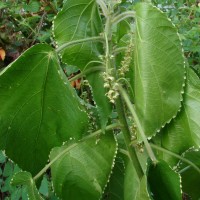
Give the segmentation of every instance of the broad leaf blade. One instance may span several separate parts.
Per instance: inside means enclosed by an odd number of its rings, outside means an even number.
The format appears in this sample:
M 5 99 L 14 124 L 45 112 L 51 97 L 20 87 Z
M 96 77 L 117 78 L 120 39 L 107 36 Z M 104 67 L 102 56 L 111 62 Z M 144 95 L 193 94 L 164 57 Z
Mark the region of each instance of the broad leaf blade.
M 110 178 L 109 182 L 105 191 L 102 199 L 105 200 L 122 200 L 124 196 L 124 172 L 125 168 L 123 160 L 119 159 L 116 159 L 115 165 L 113 169 L 112 174 Z
M 176 29 L 163 13 L 148 3 L 140 3 L 136 5 L 136 18 L 135 53 L 135 83 L 134 87 L 135 97 L 135 106 L 145 133 L 149 138 L 156 133 L 156 132 L 176 115 L 180 107 L 181 103 L 184 79 L 184 61 L 180 41 Z
M 54 30 L 55 40 L 59 47 L 63 44 L 69 42 L 80 39 L 88 38 L 94 36 L 98 36 L 102 31 L 102 25 L 101 20 L 99 15 L 98 6 L 95 0 L 69 0 L 65 2 L 62 10 L 58 14 L 54 21 L 54 25 L 53 32 Z M 102 46 L 99 42 L 95 41 L 96 42 L 87 42 L 69 47 L 61 52 L 62 60 L 69 65 L 73 65 L 78 67 L 82 71 L 89 68 L 99 65 L 99 55 L 102 50 Z M 108 99 L 105 95 L 106 91 L 103 85 L 103 79 L 100 72 L 93 73 L 88 75 L 87 78 L 92 88 L 94 100 L 96 103 L 99 114 L 99 118 L 102 130 L 104 129 L 107 123 L 109 116 L 111 112 L 111 106 Z
M 67 80 L 62 80 L 60 68 L 57 57 L 53 50 L 49 45 L 41 44 L 33 47 L 27 51 L 4 72 L 0 75 L 0 95 L 1 93 L 0 103 L 1 107 L 0 112 L 0 120 L 1 124 L 0 131 L 0 148 L 6 150 L 6 154 L 23 169 L 35 174 L 44 166 L 47 161 L 50 150 L 54 147 L 60 145 L 71 137 L 79 140 L 88 126 L 86 113 L 80 110 L 80 105 L 74 92 Z
M 193 146 L 198 147 L 200 146 L 200 123 L 199 125 L 200 119 L 200 82 L 199 77 L 192 71 L 193 70 L 188 68 L 186 87 L 182 109 L 180 113 L 178 115 L 162 132 L 162 146 L 165 148 L 169 149 L 169 150 L 178 154 L 181 154 L 191 147 Z M 177 163 L 177 159 L 169 155 L 164 155 L 163 159 L 164 159 L 172 165 L 174 165 Z
M 127 164 L 125 172 L 124 189 L 124 200 L 150 200 L 150 199 L 147 188 L 147 177 L 145 176 L 143 176 L 141 180 L 138 177 L 133 165 L 131 161 L 130 160 Z
M 68 151 L 55 162 L 52 166 L 52 174 L 54 189 L 59 198 L 68 199 L 79 200 L 81 196 L 81 200 L 95 199 L 99 199 L 103 192 L 105 186 L 107 182 L 113 166 L 114 159 L 116 152 L 116 143 L 112 134 L 108 134 L 101 136 L 97 142 L 97 138 L 92 138 L 81 142 L 76 145 Z M 63 146 L 58 148 L 54 148 L 51 153 L 50 158 L 52 160 L 57 156 L 71 146 L 67 144 Z
M 27 189 L 28 198 L 31 200 L 42 200 L 44 199 L 40 196 L 39 192 L 36 187 L 34 180 L 32 179 L 32 175 L 28 172 L 19 172 L 14 175 L 12 181 L 11 179 L 11 184 L 15 186 L 21 185 L 25 185 Z
M 155 165 L 151 163 L 150 162 L 147 174 L 148 182 L 150 191 L 154 200 L 182 200 L 181 189 L 181 185 L 180 178 L 178 174 L 172 170 L 166 162 L 162 160 L 161 160 Z
M 200 197 L 200 173 L 196 170 L 190 166 L 188 166 L 188 164 L 181 161 L 179 164 L 179 170 L 183 172 L 181 172 L 182 184 L 182 189 L 184 193 L 188 195 L 193 199 L 199 199 Z M 199 149 L 193 149 L 189 151 L 188 151 L 183 155 L 184 157 L 185 158 L 189 160 L 193 163 L 198 167 L 200 168 L 200 153 Z
M 95 0 L 69 0 L 65 2 L 62 10 L 58 14 L 54 22 L 54 27 L 53 32 L 54 30 L 55 39 L 59 47 L 64 43 L 69 42 L 75 40 L 86 38 L 94 36 L 98 36 L 101 30 L 101 22 L 98 11 L 97 4 Z M 87 42 L 81 44 L 70 47 L 61 52 L 63 61 L 70 65 L 74 65 L 78 67 L 83 70 L 87 63 L 93 60 L 98 60 L 97 53 L 98 55 L 98 50 L 92 42 Z
M 106 90 L 103 86 L 104 82 L 102 74 L 102 72 L 95 72 L 87 76 L 88 81 L 92 88 L 92 92 L 94 100 L 95 101 L 99 117 L 100 124 L 102 129 L 104 130 L 105 128 L 112 111 L 111 105 L 107 97 L 105 96 Z

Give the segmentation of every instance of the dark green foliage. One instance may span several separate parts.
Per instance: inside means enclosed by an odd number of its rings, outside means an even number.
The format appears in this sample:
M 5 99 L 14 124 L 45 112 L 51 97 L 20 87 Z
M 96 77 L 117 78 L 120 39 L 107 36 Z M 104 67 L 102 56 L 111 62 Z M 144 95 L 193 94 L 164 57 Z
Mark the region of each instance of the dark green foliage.
M 199 21 L 200 3 L 193 1 L 172 1 L 156 0 L 152 1 L 157 8 L 151 4 L 150 0 L 135 1 L 97 0 L 66 0 L 62 1 L 32 0 L 26 1 L 8 0 L 1 0 L 0 5 L 0 48 L 6 51 L 6 60 L 1 50 L 0 74 L 0 148 L 5 151 L 8 158 L 0 151 L 0 199 L 13 200 L 40 200 L 44 199 L 53 200 L 61 199 L 86 200 L 90 199 L 115 200 L 180 200 L 191 197 L 195 200 L 199 198 L 199 179 L 200 167 L 199 163 L 200 129 L 199 123 L 200 109 L 200 89 L 199 78 L 191 68 L 200 74 L 199 57 Z

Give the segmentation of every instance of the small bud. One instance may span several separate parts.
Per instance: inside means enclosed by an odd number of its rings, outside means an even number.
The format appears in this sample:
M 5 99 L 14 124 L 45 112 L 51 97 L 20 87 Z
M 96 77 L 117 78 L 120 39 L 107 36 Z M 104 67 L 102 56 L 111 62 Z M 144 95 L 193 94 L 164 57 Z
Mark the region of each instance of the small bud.
M 99 55 L 98 58 L 102 60 L 104 59 L 104 56 L 103 55 Z
M 104 83 L 104 88 L 110 88 L 110 84 L 108 83 Z
M 113 94 L 113 99 L 117 99 L 119 95 L 119 93 L 115 92 L 114 96 Z
M 114 81 L 114 77 L 110 76 L 108 78 L 109 81 Z
M 114 57 L 114 55 L 110 55 L 110 59 L 113 59 Z

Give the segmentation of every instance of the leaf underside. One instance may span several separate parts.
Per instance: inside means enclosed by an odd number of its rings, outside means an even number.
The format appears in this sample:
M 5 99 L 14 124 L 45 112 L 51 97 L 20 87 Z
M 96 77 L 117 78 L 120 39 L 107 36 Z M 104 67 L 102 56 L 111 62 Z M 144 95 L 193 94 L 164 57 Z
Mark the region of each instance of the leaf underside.
M 134 71 L 135 79 L 134 91 L 135 93 L 135 106 L 145 133 L 148 138 L 155 135 L 157 131 L 175 116 L 180 108 L 182 96 L 181 93 L 183 91 L 184 75 L 185 70 L 184 67 L 184 62 L 181 45 L 176 29 L 163 13 L 149 3 L 140 3 L 136 5 L 136 13 L 135 17 L 136 21 L 135 44 L 135 73 Z
M 0 80 L 0 95 L 1 93 L 0 103 L 1 107 L 0 112 L 0 120 L 1 124 L 0 131 L 0 148 L 5 150 L 7 155 L 23 169 L 35 174 L 40 170 L 41 170 L 47 161 L 50 150 L 54 147 L 60 145 L 71 137 L 79 140 L 87 127 L 87 115 L 85 112 L 81 111 L 79 103 L 75 94 L 68 82 L 60 75 L 62 74 L 57 57 L 53 49 L 49 45 L 41 44 L 33 47 L 27 51 L 9 67 L 5 71 L 1 73 Z

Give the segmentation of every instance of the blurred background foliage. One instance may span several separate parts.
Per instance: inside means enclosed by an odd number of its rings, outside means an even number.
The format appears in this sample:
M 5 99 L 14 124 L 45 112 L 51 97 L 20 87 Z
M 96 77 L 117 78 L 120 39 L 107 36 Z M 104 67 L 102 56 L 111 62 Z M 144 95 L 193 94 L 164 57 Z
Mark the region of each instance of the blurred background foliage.
M 53 46 L 55 45 L 52 40 L 51 29 L 53 19 L 62 7 L 63 1 L 59 0 L 0 0 L 0 48 L 4 49 L 6 53 L 5 61 L 0 59 L 0 70 L 16 59 L 20 54 L 28 48 L 37 43 L 47 43 Z M 200 0 L 152 0 L 152 3 L 157 6 L 166 13 L 178 29 L 183 45 L 184 53 L 190 67 L 194 69 L 200 77 Z M 13 163 L 0 151 L 0 199 L 4 200 L 27 200 L 26 189 L 27 188 L 15 187 L 10 186 L 10 181 L 13 174 L 20 170 L 18 166 Z M 49 172 L 44 177 L 39 191 L 45 199 L 53 200 L 57 200 L 52 191 L 52 186 L 50 182 L 51 177 Z M 141 0 L 121 0 L 125 8 L 132 7 L 135 3 Z
M 160 8 L 165 12 L 166 12 L 169 17 L 175 25 L 178 28 L 181 40 L 182 40 L 185 57 L 186 57 L 190 67 L 192 67 L 200 76 L 200 0 L 186 0 L 188 1 L 182 0 L 177 1 L 171 0 L 166 1 L 162 0 L 154 0 L 153 3 Z
M 37 43 L 43 42 L 51 44 L 52 43 L 51 36 L 51 28 L 52 22 L 54 17 L 61 8 L 63 0 L 50 0 L 52 1 L 46 0 L 1 0 L 0 3 L 0 47 L 6 50 L 6 58 L 4 63 L 0 63 L 0 67 L 7 65 L 12 61 L 18 57 L 22 52 L 31 46 Z

